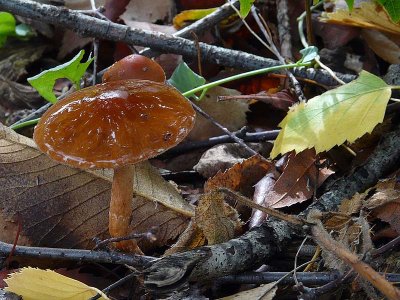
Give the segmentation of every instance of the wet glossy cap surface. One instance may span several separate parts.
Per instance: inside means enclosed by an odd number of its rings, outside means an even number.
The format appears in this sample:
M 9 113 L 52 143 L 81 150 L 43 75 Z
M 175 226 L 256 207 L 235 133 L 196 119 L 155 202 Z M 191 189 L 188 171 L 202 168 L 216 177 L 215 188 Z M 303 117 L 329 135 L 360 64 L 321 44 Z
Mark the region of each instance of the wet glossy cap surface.
M 187 135 L 194 125 L 195 113 L 189 101 L 185 98 L 175 89 L 164 84 L 145 80 L 125 80 L 100 84 L 76 92 L 52 106 L 43 116 L 35 129 L 34 139 L 40 150 L 46 153 L 54 160 L 80 168 L 110 168 L 138 162 L 156 156 L 177 144 Z
M 165 82 L 166 78 L 164 71 L 160 65 L 156 62 L 149 58 L 141 55 L 135 54 L 127 56 L 113 64 L 103 75 L 102 81 L 105 82 L 128 79 L 138 79 L 149 80 L 159 82 Z

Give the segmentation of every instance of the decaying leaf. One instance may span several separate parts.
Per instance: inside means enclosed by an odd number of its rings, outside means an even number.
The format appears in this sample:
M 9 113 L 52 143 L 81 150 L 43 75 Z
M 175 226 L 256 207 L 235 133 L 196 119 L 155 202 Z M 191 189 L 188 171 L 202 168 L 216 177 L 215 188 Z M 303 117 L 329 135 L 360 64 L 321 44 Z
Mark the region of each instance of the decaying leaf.
M 230 189 L 234 191 L 238 191 L 245 195 L 250 195 L 249 190 L 252 190 L 254 185 L 268 172 L 274 171 L 274 166 L 269 162 L 257 155 L 255 155 L 247 159 L 240 163 L 237 163 L 227 170 L 223 172 L 219 171 L 215 176 L 209 179 L 206 183 L 204 188 L 206 192 L 218 189 L 218 188 L 223 187 Z
M 380 57 L 391 64 L 400 64 L 400 35 L 394 36 L 396 35 L 385 34 L 376 30 L 371 30 L 363 29 L 362 32 L 362 36 L 366 41 L 369 47 Z
M 203 99 L 195 104 L 199 106 L 218 122 L 229 130 L 234 131 L 238 130 L 246 124 L 246 113 L 248 110 L 248 104 L 242 101 L 218 101 L 218 96 L 240 95 L 240 93 L 236 90 L 220 87 L 218 86 L 208 91 Z M 203 140 L 213 136 L 217 136 L 223 134 L 223 132 L 209 121 L 202 116 L 197 114 L 195 125 L 188 137 L 192 140 Z
M 353 26 L 372 29 L 388 32 L 396 34 L 400 34 L 400 25 L 392 22 L 387 12 L 372 1 L 368 2 L 362 2 L 359 7 L 355 8 L 350 12 L 347 10 L 341 9 L 335 12 L 331 13 L 323 14 L 322 19 L 320 20 L 324 21 L 348 26 Z
M 202 196 L 196 209 L 195 221 L 198 226 L 203 232 L 208 241 L 208 245 L 226 242 L 235 236 L 235 231 L 241 228 L 242 224 L 235 209 L 225 203 L 225 198 L 223 193 L 217 191 L 213 191 Z
M 205 237 L 201 229 L 197 225 L 193 219 L 189 224 L 184 232 L 180 236 L 177 242 L 168 249 L 164 254 L 166 256 L 179 252 L 181 252 L 193 249 L 197 247 L 203 246 L 206 242 Z
M 155 23 L 162 21 L 169 24 L 172 19 L 173 13 L 175 10 L 175 2 L 171 0 L 154 1 L 140 0 L 130 1 L 126 7 L 126 11 L 119 17 L 126 22 L 133 20 L 146 22 Z
M 400 234 L 400 191 L 396 187 L 396 180 L 397 179 L 393 178 L 388 180 L 379 181 L 377 185 L 373 188 L 375 191 L 373 195 L 369 199 L 365 201 L 364 206 L 365 207 L 371 210 L 374 215 L 380 219 L 390 224 L 390 225 L 396 232 Z
M 317 153 L 328 150 L 347 141 L 352 142 L 366 133 L 370 133 L 377 124 L 383 121 L 385 110 L 391 94 L 391 87 L 386 84 L 382 79 L 366 71 L 362 71 L 357 79 L 350 83 L 324 93 L 311 99 L 307 103 L 303 102 L 292 107 L 285 118 L 279 125 L 282 129 L 274 143 L 274 147 L 271 152 L 271 158 L 276 157 L 279 153 L 283 154 L 288 152 L 294 150 L 298 153 L 308 148 L 315 147 Z
M 0 240 L 10 242 L 14 241 L 19 221 L 22 225 L 22 229 L 19 244 L 70 248 L 79 247 L 88 248 L 92 243 L 93 237 L 106 238 L 108 230 L 108 212 L 111 190 L 111 172 L 106 170 L 91 173 L 61 165 L 53 161 L 37 150 L 34 142 L 30 139 L 19 135 L 0 124 L 0 183 L 2 187 L 0 191 Z M 194 209 L 182 199 L 177 190 L 161 178 L 157 172 L 145 163 L 136 167 L 138 174 L 135 182 L 138 192 L 143 199 L 137 202 L 137 206 L 133 212 L 132 228 L 145 232 L 151 230 L 153 226 L 163 226 L 156 238 L 162 241 L 172 239 L 184 230 L 183 222 L 187 222 L 187 216 L 194 215 Z M 143 215 L 135 217 L 136 211 L 141 214 L 152 212 L 147 217 Z M 172 209 L 177 205 L 177 210 Z
M 315 151 L 308 149 L 296 155 L 293 153 L 290 154 L 287 164 L 282 173 L 277 180 L 273 188 L 265 197 L 264 205 L 273 208 L 278 208 L 290 206 L 304 201 L 310 198 L 314 194 L 314 189 L 320 186 L 333 172 L 325 168 L 319 170 L 316 166 L 316 158 Z
M 277 289 L 276 282 L 271 282 L 273 283 L 266 284 L 256 288 L 245 291 L 243 291 L 233 295 L 221 298 L 218 299 L 220 300 L 250 300 L 248 299 L 255 300 L 270 300 L 274 299 Z
M 32 268 L 22 268 L 19 272 L 11 274 L 9 278 L 5 280 L 8 286 L 6 290 L 10 291 L 22 296 L 26 300 L 54 300 L 63 299 L 86 300 L 99 294 L 101 295 L 101 299 L 109 299 L 105 294 L 96 288 L 87 285 L 81 282 L 59 274 L 50 270 L 43 270 Z

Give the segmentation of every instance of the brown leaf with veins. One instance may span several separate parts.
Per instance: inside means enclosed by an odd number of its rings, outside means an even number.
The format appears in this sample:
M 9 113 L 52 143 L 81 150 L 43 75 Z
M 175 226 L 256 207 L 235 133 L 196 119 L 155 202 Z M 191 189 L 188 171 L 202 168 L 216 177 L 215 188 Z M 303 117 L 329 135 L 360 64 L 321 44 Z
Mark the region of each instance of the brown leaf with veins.
M 223 193 L 217 191 L 213 191 L 201 196 L 197 209 L 196 210 L 196 214 L 194 219 L 199 228 L 202 230 L 207 240 L 209 245 L 225 242 L 234 237 L 236 231 L 240 230 L 242 224 L 235 209 L 225 203 L 225 197 Z
M 317 179 L 317 169 L 315 165 L 316 159 L 315 150 L 308 149 L 296 155 L 294 152 L 289 154 L 288 160 L 280 176 L 272 173 L 267 174 L 262 183 L 256 185 L 254 196 L 254 202 L 267 207 L 280 208 L 289 206 L 306 201 L 314 194 L 314 185 L 320 186 L 332 172 L 326 168 L 319 170 L 318 177 L 318 183 L 316 183 Z M 266 219 L 266 214 L 255 210 L 250 221 L 252 227 L 260 224 Z
M 36 149 L 34 142 L 30 139 L 19 135 L 8 128 L 0 124 L 0 198 L 0 240 L 7 242 L 13 242 L 16 235 L 19 219 L 22 224 L 22 230 L 18 243 L 22 245 L 74 248 L 79 247 L 88 248 L 93 246 L 92 238 L 97 237 L 104 238 L 108 236 L 108 212 L 110 199 L 111 181 L 110 172 L 104 171 L 95 173 L 91 173 L 58 164 Z M 146 163 L 136 167 L 140 175 L 134 180 L 141 198 L 134 202 L 133 220 L 131 224 L 132 231 L 147 232 L 155 226 L 160 227 L 156 235 L 157 240 L 155 245 L 164 245 L 183 231 L 188 221 L 187 216 L 191 216 L 194 212 L 193 208 L 184 201 L 176 190 L 167 183 Z M 177 210 L 173 209 L 176 204 Z
M 315 150 L 311 149 L 308 149 L 298 154 L 291 153 L 286 166 L 283 172 L 277 180 L 272 190 L 265 197 L 264 205 L 275 208 L 287 207 L 295 204 L 303 202 L 310 198 L 313 194 L 315 185 L 318 187 L 325 181 L 327 177 L 334 173 L 326 168 L 319 170 L 317 183 L 317 169 L 315 165 L 316 159 Z
M 206 183 L 204 188 L 206 192 L 209 192 L 217 189 L 223 187 L 230 189 L 234 191 L 238 191 L 245 195 L 252 195 L 253 186 L 268 172 L 275 170 L 272 164 L 264 160 L 260 156 L 256 155 L 249 158 L 240 163 L 237 163 L 227 170 L 223 172 L 219 171 L 215 176 L 209 179 Z
M 201 229 L 197 225 L 193 219 L 189 224 L 184 232 L 180 236 L 177 242 L 169 249 L 163 254 L 166 256 L 179 252 L 187 251 L 204 245 L 205 243 L 205 237 Z
M 390 224 L 391 227 L 400 235 L 400 191 L 396 187 L 396 178 L 391 178 L 391 179 L 379 181 L 377 185 L 373 188 L 377 190 L 369 199 L 365 201 L 364 207 L 365 207 L 371 210 L 373 215 L 382 220 Z

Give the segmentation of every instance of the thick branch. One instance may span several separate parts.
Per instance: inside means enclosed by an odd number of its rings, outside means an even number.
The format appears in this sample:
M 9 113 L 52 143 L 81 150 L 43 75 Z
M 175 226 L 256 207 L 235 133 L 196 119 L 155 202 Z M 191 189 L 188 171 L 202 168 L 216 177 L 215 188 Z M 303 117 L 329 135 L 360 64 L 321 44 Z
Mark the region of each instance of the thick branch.
M 76 31 L 82 35 L 87 36 L 115 41 L 122 41 L 127 43 L 151 48 L 161 52 L 167 52 L 179 54 L 191 57 L 197 57 L 197 48 L 195 42 L 182 38 L 161 33 L 130 28 L 130 27 L 102 20 L 63 8 L 38 3 L 33 1 L 25 0 L 0 0 L 0 10 L 8 11 L 15 14 L 53 24 Z M 280 65 L 280 62 L 272 59 L 262 57 L 239 51 L 209 45 L 205 43 L 199 43 L 200 52 L 203 61 L 229 67 L 246 70 L 252 70 Z M 322 84 L 333 86 L 338 84 L 327 72 L 320 70 L 307 70 L 297 69 L 292 72 L 297 76 L 314 80 Z M 346 82 L 353 80 L 356 76 L 352 75 L 337 74 L 339 78 Z

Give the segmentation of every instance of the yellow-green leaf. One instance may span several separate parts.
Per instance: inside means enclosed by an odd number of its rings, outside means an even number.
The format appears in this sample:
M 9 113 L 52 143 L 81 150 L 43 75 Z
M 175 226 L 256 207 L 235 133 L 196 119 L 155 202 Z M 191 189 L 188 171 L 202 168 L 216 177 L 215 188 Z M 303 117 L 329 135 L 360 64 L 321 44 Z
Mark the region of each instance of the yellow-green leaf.
M 184 27 L 187 22 L 192 21 L 196 21 L 201 19 L 215 11 L 218 8 L 211 8 L 207 9 L 199 9 L 187 10 L 183 11 L 175 16 L 173 20 L 173 23 L 176 28 L 180 28 Z
M 33 268 L 23 268 L 18 272 L 11 274 L 11 276 L 5 280 L 8 286 L 6 290 L 10 291 L 22 296 L 24 300 L 56 300 L 61 299 L 65 300 L 69 299 L 74 300 L 86 300 L 97 295 L 98 293 L 102 295 L 101 299 L 110 300 L 107 296 L 99 290 L 93 287 L 91 287 L 81 282 L 62 275 L 50 270 L 44 270 Z
M 282 129 L 277 138 L 270 156 L 273 158 L 279 154 L 283 154 L 293 150 L 300 152 L 308 148 L 315 147 L 317 153 L 328 150 L 347 141 L 352 142 L 366 133 L 370 133 L 377 124 L 383 121 L 386 106 L 389 100 L 391 93 L 391 87 L 386 84 L 382 79 L 366 71 L 362 71 L 357 79 L 350 83 L 324 93 L 311 99 L 306 103 L 303 102 L 292 107 L 285 118 L 279 125 Z

